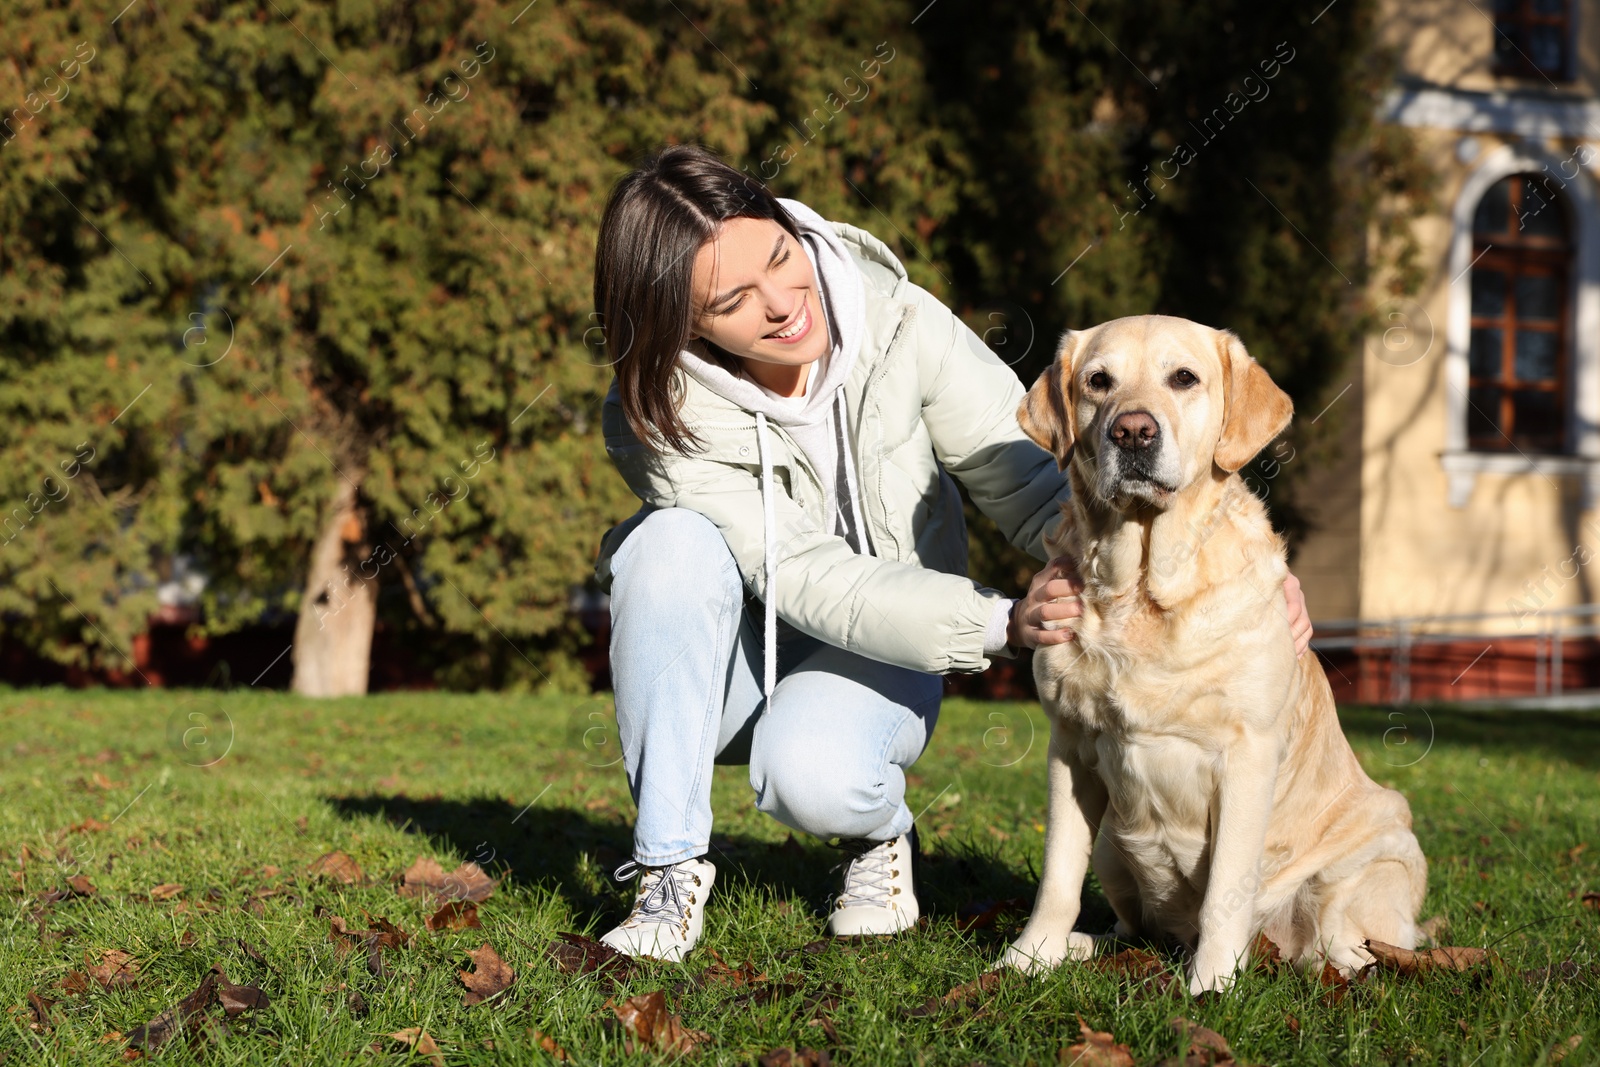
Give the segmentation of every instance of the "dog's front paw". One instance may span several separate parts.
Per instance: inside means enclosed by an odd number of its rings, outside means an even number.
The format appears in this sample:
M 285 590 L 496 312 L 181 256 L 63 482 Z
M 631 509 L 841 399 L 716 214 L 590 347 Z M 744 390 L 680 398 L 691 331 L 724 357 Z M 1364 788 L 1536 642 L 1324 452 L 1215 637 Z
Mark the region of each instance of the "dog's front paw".
M 1008 947 L 1001 961 L 1002 966 L 1017 969 L 1030 974 L 1043 974 L 1068 960 L 1081 961 L 1092 958 L 1096 941 L 1088 934 L 1072 931 L 1064 935 L 1032 935 L 1025 929 L 1017 941 Z
M 1234 969 L 1203 968 L 1191 963 L 1188 972 L 1188 991 L 1191 996 L 1198 996 L 1207 992 L 1223 992 L 1233 984 L 1235 977 Z

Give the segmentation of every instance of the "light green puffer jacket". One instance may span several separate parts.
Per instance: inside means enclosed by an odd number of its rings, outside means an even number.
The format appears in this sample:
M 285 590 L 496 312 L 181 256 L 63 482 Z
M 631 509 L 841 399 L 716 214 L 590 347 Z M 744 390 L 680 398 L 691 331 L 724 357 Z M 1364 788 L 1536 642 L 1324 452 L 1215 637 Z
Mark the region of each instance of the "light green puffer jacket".
M 1025 391 L 1016 374 L 936 298 L 909 280 L 901 263 L 880 241 L 855 226 L 831 223 L 862 271 L 866 300 L 866 333 L 845 387 L 851 448 L 856 458 L 863 509 L 874 555 L 856 554 L 844 539 L 826 532 L 822 483 L 804 453 L 778 424 L 763 429 L 772 456 L 777 614 L 790 625 L 823 641 L 874 659 L 930 673 L 978 672 L 990 665 L 984 654 L 985 632 L 1001 594 L 967 579 L 967 534 L 954 475 L 1012 543 L 1043 562 L 1043 532 L 1057 520 L 1070 489 L 1051 456 L 1023 435 L 1015 416 Z M 703 514 L 722 531 L 748 590 L 764 601 L 767 563 L 762 471 L 756 418 L 679 370 L 683 419 L 706 446 L 690 456 L 654 452 L 635 438 L 624 416 L 615 383 L 605 401 L 602 423 L 608 455 L 645 508 L 606 533 L 595 570 L 602 587 L 609 589 L 611 557 L 627 535 L 654 508 L 681 507 Z

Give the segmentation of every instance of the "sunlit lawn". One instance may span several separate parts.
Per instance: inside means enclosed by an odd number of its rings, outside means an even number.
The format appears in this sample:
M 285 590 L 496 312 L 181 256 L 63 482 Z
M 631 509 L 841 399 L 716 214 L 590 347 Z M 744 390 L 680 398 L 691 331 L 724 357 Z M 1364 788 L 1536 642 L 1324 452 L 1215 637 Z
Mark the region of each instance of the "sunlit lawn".
M 1581 897 L 1600 886 L 1600 716 L 1347 711 L 1345 727 L 1370 774 L 1408 795 L 1432 873 L 1424 915 L 1447 919 L 1446 944 L 1492 946 L 1504 961 L 1469 974 L 1358 981 L 1340 1001 L 1298 973 L 1247 974 L 1229 994 L 1199 1004 L 1141 992 L 1117 976 L 1071 965 L 1042 980 L 1013 979 L 930 1015 L 906 1012 L 990 970 L 1025 914 L 1015 910 L 963 931 L 956 917 L 989 901 L 1031 897 L 1042 844 L 1045 724 L 1036 706 L 950 701 L 909 789 L 929 857 L 924 884 L 935 911 L 924 928 L 894 941 L 818 947 L 836 853 L 811 839 L 785 845 L 786 829 L 753 810 L 743 768 L 719 768 L 715 786 L 717 884 L 703 946 L 684 964 L 646 966 L 614 986 L 602 976 L 564 974 L 545 952 L 559 931 L 599 934 L 620 916 L 627 900 L 607 875 L 627 854 L 631 811 L 607 699 L 402 694 L 316 704 L 277 693 L 0 691 L 0 856 L 10 874 L 0 957 L 0 1048 L 9 1063 L 122 1063 L 135 1030 L 195 991 L 215 963 L 232 983 L 256 985 L 271 1003 L 216 1024 L 194 1021 L 150 1056 L 168 1063 L 398 1063 L 406 1047 L 385 1035 L 422 1027 L 448 1063 L 549 1063 L 540 1039 L 581 1063 L 648 1062 L 657 1052 L 627 1052 L 612 1001 L 660 989 L 685 1026 L 709 1033 L 692 1062 L 746 1064 L 779 1047 L 825 1049 L 842 1064 L 1051 1064 L 1079 1036 L 1078 1019 L 1128 1045 L 1140 1064 L 1181 1051 L 1170 1020 L 1180 1014 L 1223 1033 L 1244 1063 L 1430 1062 L 1460 1064 L 1600 1063 L 1599 913 Z M 478 907 L 482 928 L 430 933 L 423 924 L 439 902 L 397 893 L 396 880 L 420 856 L 479 863 L 502 882 Z M 384 916 L 410 935 L 409 944 L 382 952 L 382 976 L 329 933 L 335 915 L 360 930 Z M 459 972 L 486 942 L 516 971 L 501 995 L 467 1008 Z M 308 865 L 330 851 L 347 852 L 364 876 L 355 885 L 310 875 Z M 756 984 L 686 982 L 713 962 L 711 949 L 732 967 L 750 961 Z M 125 983 L 106 990 L 90 971 L 112 949 L 131 954 Z M 1104 930 L 1110 912 L 1091 890 L 1084 927 Z M 1577 974 L 1524 975 L 1572 960 Z M 41 906 L 77 878 L 85 891 Z

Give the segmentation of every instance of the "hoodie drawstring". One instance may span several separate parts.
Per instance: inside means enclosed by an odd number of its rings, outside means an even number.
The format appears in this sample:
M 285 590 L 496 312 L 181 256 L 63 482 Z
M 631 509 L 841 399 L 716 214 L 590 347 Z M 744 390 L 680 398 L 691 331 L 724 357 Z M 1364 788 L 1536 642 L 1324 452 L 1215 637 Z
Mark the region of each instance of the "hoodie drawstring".
M 773 466 L 767 418 L 758 410 L 755 414 L 758 447 L 761 467 L 760 491 L 762 495 L 765 581 L 763 643 L 763 693 L 769 708 L 776 681 L 777 653 L 777 549 Z M 850 509 L 850 522 L 859 543 L 858 551 L 866 555 L 874 555 L 864 520 L 848 426 L 845 392 L 842 387 L 837 391 L 836 416 Z
M 765 415 L 758 411 L 755 416 L 761 467 L 761 492 L 763 505 L 764 561 L 765 578 L 764 601 L 763 676 L 763 692 L 769 710 L 776 679 L 777 633 L 776 603 L 777 559 L 775 504 L 773 489 L 773 465 Z
M 837 430 L 841 445 L 846 484 L 851 513 L 850 519 L 859 543 L 858 552 L 867 555 L 874 555 L 862 510 L 862 505 L 857 482 L 855 464 L 848 426 L 848 412 L 844 387 L 837 390 Z

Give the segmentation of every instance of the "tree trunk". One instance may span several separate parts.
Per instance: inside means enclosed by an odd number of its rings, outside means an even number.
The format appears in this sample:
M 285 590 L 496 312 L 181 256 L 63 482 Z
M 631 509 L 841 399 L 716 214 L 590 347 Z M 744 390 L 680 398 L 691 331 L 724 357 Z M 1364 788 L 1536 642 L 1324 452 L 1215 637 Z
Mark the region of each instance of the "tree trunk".
M 292 691 L 314 697 L 361 695 L 367 693 L 371 648 L 376 616 L 377 581 L 360 576 L 360 545 L 365 541 L 362 519 L 357 507 L 357 489 L 341 477 L 327 519 L 312 551 L 308 578 L 294 637 Z

